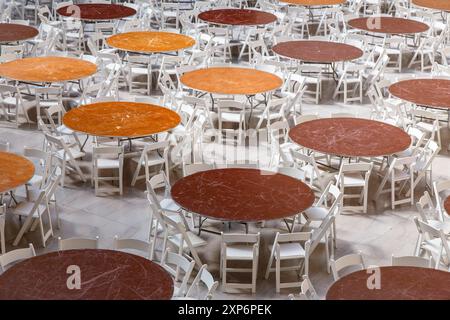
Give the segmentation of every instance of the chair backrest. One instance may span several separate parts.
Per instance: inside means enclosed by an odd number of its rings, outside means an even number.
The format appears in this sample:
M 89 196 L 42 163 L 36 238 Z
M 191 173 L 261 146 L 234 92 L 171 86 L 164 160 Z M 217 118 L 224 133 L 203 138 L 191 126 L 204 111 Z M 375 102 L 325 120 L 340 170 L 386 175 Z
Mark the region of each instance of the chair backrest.
M 337 184 L 342 186 L 344 184 L 345 174 L 354 173 L 363 173 L 364 175 L 365 181 L 367 185 L 371 173 L 373 168 L 373 163 L 371 162 L 369 163 L 342 163 L 337 179 Z
M 200 258 L 187 233 L 187 222 L 183 218 L 185 217 L 180 213 L 179 215 L 183 222 L 177 222 L 168 217 L 164 212 L 160 210 L 162 219 L 166 227 L 166 233 L 177 236 L 179 240 L 179 245 L 183 247 L 183 248 L 187 248 L 197 265 L 201 267 L 202 264 Z
M 121 239 L 116 235 L 114 238 L 113 248 L 116 250 L 129 250 L 138 251 L 144 253 L 146 258 L 150 258 L 150 256 L 152 248 L 152 244 L 146 241 L 141 240 L 137 239 Z
M 260 240 L 260 234 L 259 232 L 255 234 L 243 234 L 229 233 L 225 233 L 221 232 L 221 238 L 222 244 L 234 244 L 238 243 L 253 244 L 259 246 Z
M 324 237 L 326 242 L 327 240 L 327 233 L 329 232 L 332 225 L 335 220 L 335 216 L 329 215 L 322 222 L 320 226 L 312 232 L 311 239 L 305 243 L 305 250 L 307 254 L 308 255 L 312 254 L 315 249 L 319 244 Z
M 340 278 L 339 273 L 342 270 L 349 267 L 358 267 L 359 269 L 360 270 L 365 269 L 365 265 L 363 257 L 361 251 L 357 252 L 359 253 L 345 255 L 336 260 L 332 259 L 331 262 L 331 268 L 334 279 L 336 281 Z
M 414 256 L 396 256 L 392 255 L 392 266 L 409 266 L 413 267 L 430 268 L 432 267 L 432 259 L 431 257 L 427 258 Z
M 422 146 L 423 143 L 425 139 L 426 135 L 424 132 L 417 128 L 413 127 L 409 127 L 407 131 L 407 133 L 411 136 L 412 142 L 412 146 L 416 148 Z
M 85 249 L 98 249 L 98 244 L 99 238 L 97 235 L 95 239 L 79 238 L 73 238 L 63 239 L 60 237 L 58 237 L 58 250 L 64 250 Z
M 124 147 L 122 146 L 95 146 L 94 145 L 92 154 L 93 160 L 94 161 L 96 161 L 101 158 L 109 158 L 107 159 L 114 158 L 118 158 L 123 161 L 124 151 Z
M 427 190 L 426 192 L 425 190 L 424 194 L 419 200 L 416 204 L 416 206 L 420 215 L 420 216 L 423 221 L 428 222 L 429 216 L 432 215 L 432 216 L 436 214 L 437 213 L 437 209 L 434 204 Z
M 171 252 L 167 249 L 163 254 L 161 261 L 161 266 L 168 272 L 177 280 L 179 276 L 180 268 L 183 272 L 183 275 L 181 283 L 179 287 L 179 296 L 184 296 L 188 289 L 188 282 L 190 279 L 193 270 L 195 266 L 195 261 L 190 261 L 185 257 L 179 254 Z
M 306 300 L 318 300 L 318 296 L 308 276 L 307 275 L 303 275 L 303 282 L 301 283 L 301 287 L 300 298 Z
M 292 167 L 280 167 L 276 169 L 278 173 L 286 175 L 299 180 L 304 181 L 305 179 L 305 172 L 299 169 Z
M 36 165 L 35 163 L 35 167 L 40 168 L 40 170 L 36 170 L 37 172 L 35 173 L 41 174 L 42 178 L 42 184 L 38 187 L 42 187 L 46 182 L 46 181 L 51 169 L 51 157 L 50 153 L 39 149 L 24 147 L 24 155 L 25 157 L 34 159 L 38 160 L 38 164 Z
M 186 176 L 191 175 L 198 172 L 206 171 L 214 169 L 214 164 L 198 163 L 195 163 L 191 164 L 183 164 L 183 175 Z
M 350 113 L 346 113 L 342 112 L 343 113 L 333 113 L 331 114 L 331 118 L 353 118 L 357 117 L 355 115 Z
M 168 180 L 164 171 L 161 171 L 161 172 L 157 174 L 152 176 L 147 182 L 147 191 L 152 191 L 156 196 L 156 192 L 153 190 L 160 188 L 164 188 L 166 196 L 170 191 L 170 184 Z
M 416 158 L 416 162 L 415 169 L 423 172 L 431 169 L 432 165 L 434 159 L 441 149 L 437 143 L 433 140 L 428 140 L 424 147 L 417 153 Z
M 0 255 L 0 265 L 3 271 L 5 271 L 8 265 L 9 265 L 15 262 L 26 259 L 36 256 L 36 254 L 33 245 L 30 243 L 28 248 L 18 249 L 10 251 L 4 254 Z
M 419 241 L 422 241 L 424 236 L 430 240 L 436 239 L 440 239 L 440 248 L 438 253 L 438 257 L 435 259 L 436 263 L 436 269 L 439 265 L 442 256 L 443 258 L 447 260 L 447 263 L 450 263 L 450 249 L 448 241 L 446 236 L 443 231 L 444 230 L 439 230 L 435 228 L 429 224 L 421 220 L 417 217 L 413 217 L 419 233 Z M 441 254 L 445 254 L 443 257 Z
M 307 241 L 311 239 L 312 232 L 301 232 L 283 233 L 277 232 L 277 233 L 274 240 L 274 245 L 273 247 L 275 248 L 277 244 L 281 243 L 292 242 L 298 242 Z
M 445 201 L 445 194 L 444 196 L 440 193 L 445 193 L 442 191 L 447 191 L 449 195 L 450 193 L 450 180 L 445 180 L 441 181 L 437 181 L 433 182 L 433 190 L 435 197 L 436 208 L 438 209 L 441 214 L 442 212 L 442 219 L 443 217 L 443 201 Z
M 304 171 L 308 170 L 310 172 L 305 172 L 307 179 L 309 180 L 308 183 L 310 187 L 313 187 L 316 182 L 320 190 L 324 190 L 326 186 L 325 187 L 323 179 L 313 155 L 307 155 L 295 150 L 291 149 L 290 148 L 290 152 L 296 166 Z
M 213 297 L 213 295 L 218 286 L 218 281 L 215 281 L 212 275 L 207 269 L 207 265 L 205 263 L 200 269 L 196 277 L 193 281 L 192 284 L 186 294 L 186 297 L 193 297 L 194 291 L 198 292 L 195 298 L 203 300 L 211 300 Z M 199 288 L 202 283 L 205 286 L 207 290 L 206 294 L 203 297 L 201 294 L 200 288 Z

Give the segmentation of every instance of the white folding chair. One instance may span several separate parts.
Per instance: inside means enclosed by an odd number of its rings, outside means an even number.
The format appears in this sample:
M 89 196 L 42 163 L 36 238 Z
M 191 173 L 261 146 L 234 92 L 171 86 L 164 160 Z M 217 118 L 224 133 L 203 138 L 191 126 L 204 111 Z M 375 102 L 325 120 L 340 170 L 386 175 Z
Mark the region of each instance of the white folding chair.
M 254 234 L 227 234 L 221 233 L 221 256 L 220 273 L 222 280 L 222 286 L 224 291 L 226 291 L 230 288 L 238 288 L 251 289 L 254 294 L 256 291 L 256 281 L 258 269 L 259 250 L 260 242 L 260 233 Z M 227 282 L 227 273 L 231 273 L 239 272 L 237 273 L 251 273 L 251 283 L 233 283 Z M 228 264 L 229 261 L 237 261 L 241 262 L 244 261 L 251 262 L 251 268 L 238 267 L 230 267 Z
M 131 159 L 136 163 L 137 166 L 132 179 L 131 185 L 134 186 L 137 180 L 145 178 L 146 180 L 150 180 L 150 174 L 149 167 L 159 166 L 161 172 L 163 165 L 165 169 L 165 176 L 170 183 L 169 172 L 168 154 L 169 152 L 169 140 L 164 141 L 156 142 L 145 146 L 142 152 L 140 157 Z M 141 167 L 144 167 L 145 174 L 140 176 Z M 162 151 L 162 155 L 160 154 Z
M 174 277 L 175 282 L 178 282 L 182 270 L 182 277 L 180 283 L 174 287 L 174 297 L 183 297 L 186 295 L 188 288 L 188 283 L 192 274 L 192 272 L 195 266 L 195 262 L 189 260 L 182 255 L 170 252 L 168 248 L 163 254 L 161 261 L 161 266 L 167 271 Z
M 124 154 L 124 150 L 123 146 L 117 147 L 106 147 L 103 146 L 99 147 L 93 147 L 92 158 L 92 179 L 94 183 L 95 187 L 95 193 L 97 196 L 99 192 L 106 191 L 119 191 L 120 195 L 124 194 L 123 193 L 123 170 Z M 100 186 L 99 181 L 118 181 L 119 187 Z M 117 176 L 106 176 L 100 175 L 100 170 L 117 170 Z
M 357 252 L 359 253 L 345 255 L 335 260 L 333 258 L 330 260 L 331 268 L 334 280 L 335 281 L 339 280 L 341 276 L 340 277 L 339 272 L 345 269 L 352 267 L 352 272 L 357 270 L 361 270 L 365 269 L 365 265 L 363 257 L 361 251 Z
M 207 265 L 205 263 L 200 269 L 196 277 L 193 281 L 192 284 L 187 292 L 185 297 L 188 299 L 211 300 L 219 284 L 218 281 L 215 281 L 212 275 L 207 269 Z M 206 290 L 201 290 L 200 287 L 202 284 Z M 207 291 L 203 294 L 201 293 Z
M 63 239 L 60 237 L 58 237 L 58 250 L 62 251 L 67 250 L 88 249 L 98 249 L 98 244 L 99 238 L 97 235 L 95 239 L 79 238 L 73 238 Z
M 120 239 L 117 235 L 115 236 L 114 237 L 113 246 L 114 250 L 129 251 L 133 253 L 133 254 L 138 253 L 148 259 L 150 259 L 152 247 L 152 243 L 145 241 L 137 239 Z
M 308 276 L 304 275 L 303 277 L 303 281 L 300 287 L 300 293 L 298 298 L 293 295 L 294 294 L 289 294 L 288 298 L 291 300 L 319 300 L 319 298 Z
M 426 258 L 414 256 L 396 256 L 392 255 L 392 266 L 406 266 L 415 267 L 428 268 L 432 268 L 432 257 Z
M 18 249 L 16 249 L 0 255 L 0 265 L 2 269 L 2 271 L 4 271 L 12 264 L 16 262 L 34 257 L 36 254 L 33 245 L 30 243 L 28 248 Z
M 363 206 L 349 206 L 343 205 L 341 209 L 357 210 L 361 210 L 365 213 L 367 213 L 368 191 L 369 184 L 369 180 L 373 167 L 373 163 L 342 163 L 339 174 L 335 176 L 337 185 L 343 195 L 343 202 L 345 202 L 345 199 L 350 199 L 359 198 L 359 203 Z M 345 194 L 346 188 L 358 188 L 362 189 L 360 194 Z

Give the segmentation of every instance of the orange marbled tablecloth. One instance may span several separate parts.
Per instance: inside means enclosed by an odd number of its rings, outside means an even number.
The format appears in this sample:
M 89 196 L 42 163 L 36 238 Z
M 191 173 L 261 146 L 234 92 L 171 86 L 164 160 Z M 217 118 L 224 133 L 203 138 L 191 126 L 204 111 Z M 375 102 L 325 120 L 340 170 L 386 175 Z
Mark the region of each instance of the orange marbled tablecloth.
M 7 152 L 0 152 L 0 194 L 14 189 L 24 184 L 30 180 L 33 176 L 35 171 L 35 167 L 31 161 L 22 156 Z
M 180 81 L 186 86 L 201 91 L 218 94 L 243 95 L 252 95 L 266 92 L 274 90 L 280 87 L 283 82 L 281 78 L 274 74 L 254 69 L 230 67 L 216 67 L 210 68 L 200 69 L 186 73 L 181 76 Z
M 96 136 L 134 138 L 139 137 L 143 137 L 169 130 L 177 126 L 180 122 L 181 118 L 176 112 L 166 108 L 154 105 L 143 103 L 112 101 L 110 102 L 103 102 L 86 105 L 73 109 L 66 113 L 63 118 L 63 123 L 73 130 Z
M 130 32 L 113 35 L 106 40 L 109 46 L 122 50 L 136 52 L 148 53 L 165 52 L 175 51 L 191 47 L 195 44 L 195 40 L 191 37 L 175 33 L 165 32 L 141 31 L 136 32 Z
M 412 0 L 412 4 L 423 7 L 437 10 L 448 11 L 450 12 L 450 1 L 448 0 Z
M 20 59 L 1 64 L 0 65 L 0 77 L 3 77 L 14 80 L 28 82 L 41 82 L 46 83 L 59 82 L 82 79 L 94 74 L 97 70 L 97 66 L 90 62 L 80 59 L 65 57 L 47 56 L 45 57 L 35 57 Z

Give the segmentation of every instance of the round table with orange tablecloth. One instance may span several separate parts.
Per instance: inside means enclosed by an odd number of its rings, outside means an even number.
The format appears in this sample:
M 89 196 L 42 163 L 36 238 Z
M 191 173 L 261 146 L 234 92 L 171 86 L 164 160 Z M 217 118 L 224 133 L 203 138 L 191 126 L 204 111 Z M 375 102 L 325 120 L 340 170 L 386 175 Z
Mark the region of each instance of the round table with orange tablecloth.
M 95 136 L 125 138 L 129 139 L 149 136 L 155 134 L 167 131 L 177 126 L 181 120 L 180 116 L 175 112 L 166 108 L 154 105 L 143 103 L 112 101 L 110 102 L 102 102 L 81 106 L 71 110 L 64 115 L 63 122 L 67 127 L 73 130 Z
M 195 44 L 195 40 L 188 36 L 180 34 L 168 32 L 146 31 L 136 31 L 134 32 L 130 32 L 113 35 L 106 40 L 109 46 L 126 51 L 144 53 L 151 53 L 170 52 L 188 48 L 193 46 Z
M 0 64 L 0 77 L 2 77 L 17 81 L 28 82 L 49 83 L 79 80 L 93 75 L 97 70 L 97 66 L 90 62 L 81 59 L 55 56 L 48 56 L 44 57 L 33 57 L 20 59 Z
M 422 7 L 437 10 L 450 12 L 450 1 L 448 0 L 412 0 L 412 4 Z
M 34 176 L 35 168 L 32 162 L 24 157 L 12 153 L 6 152 L 0 152 L 0 194 L 14 189 L 24 184 L 30 180 Z
M 272 91 L 278 89 L 283 83 L 282 79 L 276 75 L 271 73 L 255 69 L 232 67 L 211 67 L 192 71 L 185 73 L 180 77 L 180 81 L 186 86 L 193 89 L 214 94 L 237 95 L 253 95 Z

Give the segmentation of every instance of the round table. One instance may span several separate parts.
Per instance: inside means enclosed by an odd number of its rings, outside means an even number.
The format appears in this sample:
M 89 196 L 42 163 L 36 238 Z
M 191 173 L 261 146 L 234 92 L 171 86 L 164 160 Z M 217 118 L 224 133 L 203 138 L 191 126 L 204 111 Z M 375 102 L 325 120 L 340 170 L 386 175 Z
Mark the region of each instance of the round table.
M 254 69 L 231 67 L 214 67 L 195 70 L 185 73 L 180 77 L 180 81 L 186 86 L 193 89 L 210 93 L 236 95 L 254 95 L 259 93 L 263 93 L 275 90 L 281 86 L 283 82 L 281 78 L 274 74 Z
M 330 6 L 343 4 L 347 1 L 345 0 L 280 0 L 281 2 L 290 4 L 294 5 L 305 6 Z
M 69 5 L 62 7 L 57 10 L 57 13 L 63 16 L 82 20 L 91 21 L 109 20 L 120 19 L 128 17 L 136 14 L 136 10 L 132 8 L 123 5 L 111 4 L 88 3 L 84 4 Z
M 276 21 L 277 17 L 270 13 L 262 11 L 257 10 L 243 9 L 237 9 L 232 8 L 228 9 L 223 9 L 211 10 L 203 12 L 198 15 L 198 18 L 202 20 L 210 23 L 224 25 L 243 26 L 247 26 L 262 25 L 269 24 Z
M 33 38 L 38 35 L 39 31 L 35 28 L 30 26 L 18 24 L 10 23 L 0 23 L 0 43 L 6 43 L 17 42 L 27 40 Z
M 79 80 L 94 74 L 97 70 L 97 66 L 90 62 L 83 60 L 74 58 L 49 56 L 47 57 L 33 57 L 15 60 L 7 63 L 0 64 L 0 76 L 13 80 L 28 82 L 40 82 L 47 83 Z
M 352 118 L 327 118 L 304 122 L 291 129 L 289 133 L 291 140 L 303 147 L 319 152 L 331 155 L 345 157 L 373 157 L 386 156 L 403 151 L 409 147 L 411 143 L 411 138 L 406 132 L 399 128 L 382 122 L 372 120 Z
M 127 51 L 145 53 L 170 52 L 179 50 L 191 47 L 195 44 L 195 40 L 191 37 L 175 33 L 165 32 L 141 31 L 136 32 L 130 32 L 113 35 L 106 40 L 109 46 L 122 50 Z
M 0 276 L 0 300 L 120 300 L 166 300 L 171 299 L 173 292 L 173 281 L 169 273 L 157 264 L 140 256 L 113 250 L 84 249 L 52 252 L 25 260 L 10 268 Z M 68 283 L 72 283 L 69 278 L 74 272 L 68 273 L 68 266 L 78 266 L 80 271 L 81 283 L 80 289 L 68 289 Z
M 12 153 L 6 152 L 0 152 L 0 194 L 14 189 L 26 183 L 33 177 L 35 170 L 34 164 L 29 160 L 24 157 Z
M 329 289 L 326 295 L 326 300 L 450 300 L 450 272 L 426 268 L 395 266 L 396 267 L 388 266 L 386 267 L 380 267 L 380 289 L 375 288 L 371 290 L 367 287 L 368 278 L 374 273 L 367 273 L 367 269 L 348 274 L 335 282 Z
M 232 222 L 249 222 L 262 221 L 286 218 L 302 212 L 313 204 L 315 197 L 313 191 L 305 184 L 299 180 L 279 173 L 242 168 L 229 168 L 204 171 L 187 176 L 177 181 L 171 189 L 171 194 L 174 201 L 186 210 L 207 217 Z
M 332 63 L 353 60 L 359 58 L 363 55 L 363 51 L 357 47 L 346 44 L 327 41 L 301 40 L 297 41 L 293 41 L 281 42 L 273 47 L 273 51 L 279 55 L 289 58 L 314 63 Z
M 450 12 L 450 1 L 446 0 L 412 0 L 412 4 L 426 8 L 434 9 L 437 10 L 446 11 Z
M 399 34 L 406 35 L 425 32 L 430 28 L 427 24 L 414 20 L 394 17 L 390 17 L 370 16 L 372 17 L 367 17 L 352 19 L 347 22 L 351 27 L 373 33 L 395 34 Z
M 389 87 L 389 91 L 393 96 L 420 106 L 435 108 L 444 108 L 450 110 L 450 80 L 440 79 L 412 79 L 408 80 L 404 80 L 393 84 Z
M 177 126 L 181 120 L 180 116 L 175 112 L 169 109 L 162 107 L 145 103 L 125 102 L 111 101 L 113 102 L 103 102 L 80 106 L 71 110 L 64 115 L 63 122 L 67 127 L 75 131 L 82 132 L 94 136 L 112 137 L 135 138 L 148 136 L 169 130 Z
M 449 196 L 445 199 L 444 204 L 444 209 L 446 210 L 447 214 L 450 214 L 450 196 Z

